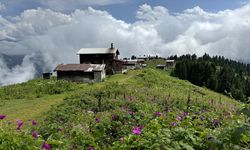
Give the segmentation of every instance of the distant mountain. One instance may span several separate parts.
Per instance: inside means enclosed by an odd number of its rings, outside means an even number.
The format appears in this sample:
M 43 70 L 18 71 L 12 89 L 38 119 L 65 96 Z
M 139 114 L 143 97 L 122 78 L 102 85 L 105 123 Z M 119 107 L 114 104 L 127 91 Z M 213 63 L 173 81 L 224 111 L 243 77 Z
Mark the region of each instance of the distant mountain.
M 12 68 L 16 66 L 17 65 L 23 64 L 22 63 L 24 56 L 25 55 L 8 55 L 1 53 L 0 54 L 0 59 L 2 59 L 7 66 L 8 68 Z

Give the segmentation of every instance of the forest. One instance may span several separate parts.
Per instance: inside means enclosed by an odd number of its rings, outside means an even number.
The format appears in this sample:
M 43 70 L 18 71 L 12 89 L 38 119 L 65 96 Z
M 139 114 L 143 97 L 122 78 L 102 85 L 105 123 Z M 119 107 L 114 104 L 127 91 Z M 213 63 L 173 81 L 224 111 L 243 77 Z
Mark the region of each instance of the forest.
M 242 102 L 249 103 L 250 91 L 250 77 L 249 79 L 250 71 L 250 64 L 247 64 L 233 60 L 228 59 L 222 56 L 214 56 L 212 57 L 205 53 L 202 57 L 197 57 L 194 53 L 193 55 L 187 54 L 188 55 L 183 55 L 179 57 L 173 56 L 169 57 L 169 59 L 173 59 L 177 61 L 176 66 L 172 74 L 172 75 L 181 79 L 190 81 L 192 83 L 200 86 L 204 86 L 214 91 L 219 92 L 238 100 Z

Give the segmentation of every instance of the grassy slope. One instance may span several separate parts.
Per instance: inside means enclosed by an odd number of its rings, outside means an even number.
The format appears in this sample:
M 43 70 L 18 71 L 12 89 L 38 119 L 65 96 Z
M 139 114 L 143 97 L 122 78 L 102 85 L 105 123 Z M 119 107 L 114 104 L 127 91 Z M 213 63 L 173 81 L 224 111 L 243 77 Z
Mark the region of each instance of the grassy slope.
M 106 79 L 105 82 L 96 84 L 89 86 L 86 84 L 72 84 L 74 91 L 64 91 L 64 93 L 58 94 L 46 94 L 37 96 L 35 92 L 33 91 L 28 92 L 27 87 L 33 87 L 38 83 L 47 83 L 51 81 L 47 80 L 34 80 L 24 84 L 5 87 L 4 86 L 5 90 L 0 89 L 0 103 L 1 101 L 0 110 L 0 114 L 7 114 L 9 120 L 20 119 L 26 120 L 31 118 L 40 119 L 42 118 L 43 114 L 49 110 L 51 105 L 60 104 L 65 96 L 80 89 L 96 88 L 101 86 L 109 82 L 119 82 L 119 84 L 124 84 L 133 87 L 143 88 L 143 81 L 139 78 L 136 77 L 144 71 L 142 70 L 134 70 L 136 71 L 131 71 L 126 75 L 120 74 L 112 76 Z M 164 86 L 160 86 L 157 82 L 157 86 L 152 85 L 151 90 L 141 91 L 147 93 L 153 97 L 169 97 L 169 96 L 173 99 L 183 101 L 184 103 L 187 99 L 188 95 L 190 95 L 193 103 L 210 104 L 216 109 L 220 109 L 222 102 L 224 107 L 231 106 L 235 106 L 239 103 L 227 97 L 204 88 L 193 85 L 187 81 L 183 81 L 173 77 L 169 76 L 167 72 L 159 70 L 155 70 L 156 74 L 155 79 L 151 78 L 153 83 L 156 79 L 159 83 L 164 82 Z M 26 93 L 30 96 L 22 98 L 16 97 L 11 97 L 9 92 L 5 89 L 12 89 L 12 93 L 16 93 L 17 91 L 21 93 Z M 27 91 L 19 91 L 22 87 L 26 87 L 22 89 Z M 12 88 L 16 86 L 20 87 L 20 88 Z M 7 95 L 8 97 L 9 100 L 6 100 Z
M 49 96 L 47 95 L 43 97 L 39 98 L 31 99 L 18 99 L 10 100 L 5 102 L 4 105 L 0 106 L 1 114 L 8 114 L 8 116 L 7 120 L 12 120 L 19 119 L 23 120 L 34 119 L 38 119 L 38 120 L 42 118 L 42 114 L 48 111 L 49 110 L 51 105 L 59 104 L 62 102 L 65 95 L 63 94 L 59 94 L 61 95 L 53 95 Z
M 230 98 L 201 87 L 193 85 L 189 82 L 180 80 L 176 78 L 169 76 L 169 72 L 154 69 L 154 64 L 160 62 L 151 61 L 148 68 L 141 70 L 133 70 L 128 72 L 128 74 L 119 74 L 106 78 L 104 82 L 91 84 L 79 84 L 63 81 L 59 81 L 54 79 L 48 80 L 37 79 L 23 84 L 8 86 L 0 89 L 0 114 L 4 114 L 8 116 L 4 121 L 10 119 L 10 120 L 19 119 L 23 120 L 25 125 L 20 133 L 15 131 L 16 123 L 11 129 L 4 123 L 3 133 L 0 132 L 0 150 L 1 148 L 1 142 L 5 144 L 12 143 L 10 146 L 3 145 L 2 149 L 12 147 L 13 143 L 17 143 L 15 149 L 20 149 L 20 145 L 29 148 L 39 149 L 44 139 L 54 148 L 61 149 L 68 149 L 72 144 L 77 149 L 85 149 L 89 146 L 93 146 L 96 149 L 129 149 L 133 146 L 135 149 L 144 148 L 155 149 L 165 145 L 165 149 L 185 149 L 208 149 L 211 145 L 207 139 L 211 134 L 215 140 L 213 143 L 215 147 L 220 149 L 231 148 L 235 145 L 244 143 L 238 140 L 244 140 L 245 144 L 241 147 L 250 147 L 246 143 L 250 138 L 250 134 L 244 132 L 249 129 L 241 126 L 245 121 L 244 116 L 240 115 L 235 111 L 236 107 L 241 107 L 240 103 Z M 186 109 L 188 99 L 191 99 L 190 104 L 189 115 L 181 121 L 177 121 L 177 116 L 181 115 Z M 131 133 L 132 129 L 139 125 L 143 125 L 142 134 L 138 136 Z M 39 135 L 39 139 L 34 141 L 31 133 L 35 128 Z M 39 121 L 38 126 L 26 125 L 31 124 L 27 119 L 34 119 Z M 214 127 L 211 123 L 218 118 L 222 126 Z M 242 128 L 245 135 L 235 135 Z M 155 116 L 155 112 L 161 112 L 160 118 Z M 176 127 L 171 127 L 174 122 L 178 124 Z M 103 93 L 102 100 L 97 97 Z M 100 118 L 100 122 L 96 123 L 96 118 Z M 166 112 L 168 106 L 172 109 Z M 50 105 L 59 105 L 54 108 Z M 115 117 L 114 121 L 112 118 L 113 114 Z M 204 116 L 204 120 L 199 118 Z

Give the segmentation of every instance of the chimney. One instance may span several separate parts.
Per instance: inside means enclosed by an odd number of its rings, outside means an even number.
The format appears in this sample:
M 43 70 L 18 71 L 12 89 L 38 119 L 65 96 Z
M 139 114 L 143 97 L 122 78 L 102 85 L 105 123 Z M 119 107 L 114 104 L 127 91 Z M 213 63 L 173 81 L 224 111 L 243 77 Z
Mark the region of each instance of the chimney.
M 113 47 L 113 43 L 111 43 L 111 49 L 115 48 Z

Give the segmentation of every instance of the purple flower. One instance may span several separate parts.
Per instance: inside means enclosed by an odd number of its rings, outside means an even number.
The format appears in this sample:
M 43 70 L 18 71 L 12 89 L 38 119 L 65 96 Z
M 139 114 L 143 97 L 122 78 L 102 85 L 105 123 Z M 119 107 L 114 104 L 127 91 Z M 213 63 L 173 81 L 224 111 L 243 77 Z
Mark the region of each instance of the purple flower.
M 128 113 L 132 116 L 135 114 L 133 113 L 135 112 L 131 111 Z
M 42 149 L 51 150 L 50 147 L 50 145 L 46 143 L 45 139 L 42 145 L 42 148 L 40 149 L 44 150 Z
M 3 120 L 6 116 L 2 114 L 0 114 L 0 120 Z
M 113 121 L 116 119 L 116 116 L 113 114 L 112 113 L 111 118 Z
M 128 97 L 129 101 L 132 101 L 133 100 L 132 96 L 130 96 Z
M 176 122 L 172 122 L 171 124 L 170 122 L 170 126 L 177 126 L 177 123 Z
M 134 135 L 135 134 L 137 135 L 141 134 L 141 131 L 142 127 L 138 126 L 140 127 L 134 127 L 132 131 Z
M 214 150 L 213 145 L 211 145 L 210 148 L 210 150 Z
M 37 125 L 37 122 L 34 120 L 32 120 L 32 124 L 33 126 Z
M 60 133 L 63 129 L 62 128 L 58 128 L 58 130 Z
M 205 118 L 202 114 L 200 117 L 200 118 L 202 121 L 206 119 Z
M 162 115 L 160 114 L 162 113 L 158 112 L 153 113 L 156 115 L 154 116 L 160 117 Z
M 36 131 L 34 131 L 33 134 L 34 139 L 37 139 L 38 136 Z
M 218 119 L 214 119 L 212 122 L 213 126 L 216 127 L 220 126 L 221 123 L 220 122 Z
M 121 143 L 124 143 L 124 138 L 122 137 L 119 139 Z
M 101 121 L 99 120 L 101 119 L 97 118 L 95 119 L 96 123 L 99 123 Z
M 194 113 L 197 115 L 200 115 L 201 113 L 199 111 Z
M 90 146 L 86 149 L 89 150 L 94 150 L 94 148 Z
M 71 145 L 70 150 L 74 150 L 74 145 Z
M 177 121 L 181 121 L 182 119 L 182 117 L 181 116 L 177 116 L 176 119 Z
M 20 130 L 23 125 L 23 121 L 19 120 L 16 121 L 18 126 L 17 129 L 18 130 Z
M 182 112 L 182 116 L 184 117 L 189 115 L 189 113 L 187 112 Z

